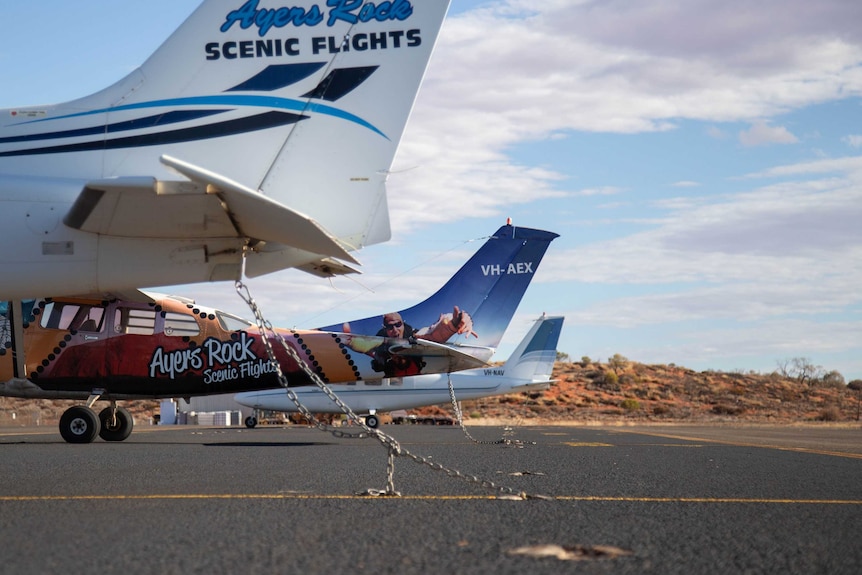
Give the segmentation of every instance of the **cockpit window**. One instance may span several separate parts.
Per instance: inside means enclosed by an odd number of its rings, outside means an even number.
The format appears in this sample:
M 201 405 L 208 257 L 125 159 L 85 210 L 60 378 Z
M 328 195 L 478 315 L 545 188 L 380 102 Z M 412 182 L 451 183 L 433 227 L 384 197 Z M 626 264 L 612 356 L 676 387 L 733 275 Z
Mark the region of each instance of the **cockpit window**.
M 101 331 L 105 310 L 102 306 L 61 302 L 49 302 L 45 307 L 41 319 L 41 326 L 47 329 L 74 330 L 88 332 L 97 332 Z
M 216 314 L 223 329 L 229 331 L 246 330 L 253 324 L 249 321 L 234 315 L 219 311 Z

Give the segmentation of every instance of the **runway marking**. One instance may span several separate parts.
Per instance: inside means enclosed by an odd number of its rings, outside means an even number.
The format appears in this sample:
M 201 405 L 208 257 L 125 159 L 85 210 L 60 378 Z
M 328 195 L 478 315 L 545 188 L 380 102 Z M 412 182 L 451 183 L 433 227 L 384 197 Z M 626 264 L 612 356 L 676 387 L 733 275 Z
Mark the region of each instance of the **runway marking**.
M 620 445 L 598 442 L 562 442 L 563 445 L 574 447 L 631 447 L 634 445 Z M 705 446 L 698 444 L 655 443 L 644 443 L 642 444 L 636 444 L 636 446 L 666 447 L 685 448 L 701 448 Z
M 582 496 L 558 496 L 553 499 L 565 501 L 596 501 L 619 502 L 666 503 L 710 503 L 733 504 L 795 504 L 818 505 L 862 505 L 862 500 L 801 499 L 740 498 L 715 498 L 693 497 L 626 497 Z
M 862 459 L 862 454 L 847 452 L 833 451 L 799 447 L 792 447 L 768 444 L 762 444 L 703 438 L 699 437 L 692 437 L 644 431 L 626 430 L 618 430 L 619 433 L 624 433 L 642 435 L 694 442 L 700 442 L 727 445 L 745 447 L 749 447 L 806 453 L 848 458 Z
M 45 496 L 0 496 L 0 503 L 7 502 L 104 501 L 145 501 L 168 500 L 349 500 L 378 501 L 382 500 L 423 501 L 490 501 L 499 499 L 494 495 L 407 495 L 396 497 L 357 495 L 338 495 L 283 493 L 279 494 L 163 494 L 141 495 L 67 495 Z M 719 504 L 822 505 L 843 505 L 862 506 L 862 500 L 818 499 L 723 498 L 693 497 L 642 497 L 620 496 L 549 496 L 552 501 L 649 503 L 696 503 Z

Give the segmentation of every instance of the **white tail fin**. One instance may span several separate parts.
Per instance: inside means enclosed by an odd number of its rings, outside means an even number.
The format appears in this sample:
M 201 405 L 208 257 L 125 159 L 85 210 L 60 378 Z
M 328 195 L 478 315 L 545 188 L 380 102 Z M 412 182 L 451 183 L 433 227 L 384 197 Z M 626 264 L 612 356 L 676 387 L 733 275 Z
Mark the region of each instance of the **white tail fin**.
M 533 326 L 503 366 L 506 377 L 530 380 L 549 380 L 551 376 L 556 357 L 556 349 L 565 317 L 559 316 L 548 317 L 543 315 Z
M 140 68 L 113 86 L 95 94 L 63 105 L 0 111 L 0 173 L 93 180 L 137 176 L 176 179 L 159 160 L 164 155 L 258 191 L 298 213 L 310 216 L 350 249 L 388 240 L 390 233 L 384 185 L 450 0 L 395 0 L 380 2 L 357 0 L 294 0 L 285 5 L 278 0 L 206 0 Z M 282 247 L 273 242 L 248 272 L 250 276 L 283 267 Z

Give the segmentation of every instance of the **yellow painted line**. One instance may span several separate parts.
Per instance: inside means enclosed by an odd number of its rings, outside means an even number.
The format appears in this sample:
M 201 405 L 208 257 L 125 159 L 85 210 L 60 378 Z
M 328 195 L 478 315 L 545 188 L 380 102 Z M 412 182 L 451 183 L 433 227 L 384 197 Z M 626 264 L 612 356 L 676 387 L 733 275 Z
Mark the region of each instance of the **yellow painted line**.
M 496 495 L 408 495 L 395 497 L 358 495 L 337 495 L 281 493 L 279 494 L 162 494 L 140 495 L 67 495 L 45 496 L 0 496 L 0 503 L 9 502 L 101 501 L 216 500 L 351 500 L 458 501 L 492 501 L 498 499 Z M 549 496 L 551 501 L 654 503 L 696 503 L 719 504 L 762 504 L 845 505 L 862 506 L 862 500 L 818 499 L 724 498 L 688 497 L 638 497 L 616 496 Z
M 798 447 L 794 447 L 766 444 L 762 444 L 713 439 L 667 434 L 653 432 L 630 430 L 620 430 L 617 432 L 641 435 L 688 441 L 727 445 L 743 447 L 749 447 L 806 453 L 858 459 L 862 459 L 862 454 Z
M 589 501 L 622 502 L 665 503 L 708 503 L 731 504 L 803 504 L 826 505 L 862 505 L 862 500 L 818 499 L 780 499 L 758 498 L 725 498 L 675 497 L 662 498 L 652 497 L 614 497 L 592 496 L 557 496 L 554 500 L 571 501 Z
M 446 496 L 404 496 L 392 497 L 384 496 L 350 495 L 288 494 L 154 494 L 150 495 L 76 495 L 62 496 L 0 496 L 0 502 L 80 501 L 142 501 L 165 500 L 394 500 L 494 500 L 498 498 L 494 495 L 478 496 L 473 495 L 459 496 L 454 495 Z
M 640 446 L 667 447 L 682 448 L 702 448 L 704 445 L 687 443 L 688 444 L 664 443 L 644 443 L 635 445 Z M 575 447 L 619 447 L 619 446 L 612 444 L 597 442 L 563 442 L 564 445 Z M 631 447 L 628 444 L 626 447 Z
M 47 435 L 56 434 L 59 438 L 59 433 L 57 429 L 52 428 L 38 431 L 0 431 L 0 437 L 13 437 L 24 436 L 43 435 Z

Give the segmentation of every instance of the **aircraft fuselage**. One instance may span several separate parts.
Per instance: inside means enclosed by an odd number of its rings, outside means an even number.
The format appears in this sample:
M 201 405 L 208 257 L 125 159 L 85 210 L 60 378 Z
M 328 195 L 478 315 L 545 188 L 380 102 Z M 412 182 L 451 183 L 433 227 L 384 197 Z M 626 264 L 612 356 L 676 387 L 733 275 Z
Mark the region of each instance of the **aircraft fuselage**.
M 0 254 L 0 267 L 3 271 L 0 301 L 30 298 L 35 290 L 59 296 L 99 293 L 116 293 L 147 286 L 176 284 L 235 279 L 241 264 L 243 241 L 235 237 L 211 238 L 127 237 L 86 232 L 65 225 L 63 219 L 72 212 L 75 201 L 86 185 L 84 181 L 69 179 L 4 176 L 0 178 L 0 197 L 3 207 L 0 211 L 0 228 L 10 244 Z M 141 221 L 138 225 L 159 227 L 156 222 Z M 197 216 L 201 228 L 208 224 L 204 216 Z M 176 219 L 179 213 L 164 215 Z
M 103 301 L 78 298 L 39 300 L 31 308 L 18 302 L 7 302 L 5 312 L 0 317 L 0 395 L 37 398 L 82 399 L 96 395 L 108 400 L 196 396 L 280 387 L 276 369 L 270 361 L 259 328 L 237 317 L 168 296 L 150 303 L 120 300 Z M 371 350 L 407 345 L 406 340 L 309 330 L 277 329 L 277 333 L 325 383 L 381 379 L 384 375 Z M 312 383 L 309 376 L 279 342 L 271 339 L 278 364 L 291 387 Z M 411 358 L 410 363 L 419 373 L 462 369 L 449 357 L 426 357 Z

